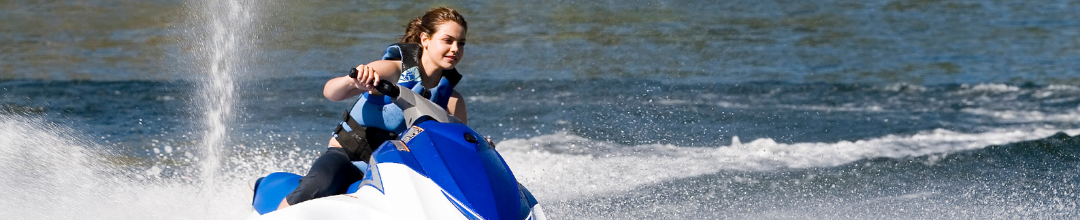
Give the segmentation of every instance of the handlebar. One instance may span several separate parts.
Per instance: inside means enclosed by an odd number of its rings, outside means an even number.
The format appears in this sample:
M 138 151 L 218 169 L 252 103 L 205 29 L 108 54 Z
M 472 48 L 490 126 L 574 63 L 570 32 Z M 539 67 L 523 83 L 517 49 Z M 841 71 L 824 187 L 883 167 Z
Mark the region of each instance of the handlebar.
M 380 80 L 378 84 L 375 88 L 378 92 L 391 97 L 395 99 L 400 95 L 400 91 L 396 84 L 391 83 L 385 80 Z M 358 77 L 358 70 L 352 68 L 350 70 L 349 77 L 354 79 Z
M 407 125 L 414 125 L 419 122 L 423 122 L 427 118 L 440 122 L 457 123 L 462 123 L 460 120 L 452 115 L 442 107 L 435 103 L 405 87 L 385 80 L 380 80 L 374 89 L 380 93 L 390 97 L 395 105 L 402 109 L 405 120 Z M 355 68 L 350 70 L 349 77 L 354 78 L 358 77 L 358 72 Z
M 400 93 L 399 86 L 398 88 L 397 84 L 391 83 L 385 80 L 380 80 L 378 84 L 375 88 L 378 92 L 388 96 L 394 99 L 396 99 L 399 97 Z

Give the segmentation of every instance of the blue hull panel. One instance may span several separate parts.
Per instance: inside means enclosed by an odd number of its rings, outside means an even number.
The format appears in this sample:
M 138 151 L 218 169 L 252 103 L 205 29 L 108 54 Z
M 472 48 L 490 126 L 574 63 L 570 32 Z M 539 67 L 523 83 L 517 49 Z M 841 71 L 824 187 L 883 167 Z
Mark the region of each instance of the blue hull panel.
M 277 172 L 268 175 L 260 179 L 256 185 L 253 203 L 254 208 L 260 215 L 268 213 L 277 209 L 283 199 L 298 186 L 301 176 L 296 174 L 284 172 Z

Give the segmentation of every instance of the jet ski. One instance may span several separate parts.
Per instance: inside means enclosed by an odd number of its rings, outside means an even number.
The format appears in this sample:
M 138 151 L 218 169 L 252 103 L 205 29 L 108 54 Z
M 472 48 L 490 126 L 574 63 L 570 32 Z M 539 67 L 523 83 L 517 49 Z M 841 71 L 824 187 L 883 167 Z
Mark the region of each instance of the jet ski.
M 443 108 L 407 88 L 384 80 L 375 89 L 391 98 L 393 103 L 402 109 L 409 128 L 396 139 L 384 142 L 372 154 L 369 166 L 357 165 L 367 175 L 360 181 L 352 184 L 347 194 L 324 197 L 302 202 L 277 211 L 278 206 L 285 196 L 298 186 L 301 175 L 284 172 L 273 173 L 259 179 L 254 184 L 253 212 L 246 219 L 307 219 L 320 220 L 343 219 L 511 219 L 546 220 L 544 212 L 532 194 L 518 182 L 505 161 L 486 138 L 451 115 Z

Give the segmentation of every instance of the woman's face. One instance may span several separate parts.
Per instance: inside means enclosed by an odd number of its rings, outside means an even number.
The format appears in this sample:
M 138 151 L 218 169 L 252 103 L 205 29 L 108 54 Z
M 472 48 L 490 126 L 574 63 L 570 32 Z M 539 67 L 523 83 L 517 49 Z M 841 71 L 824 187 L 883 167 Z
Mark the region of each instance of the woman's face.
M 438 30 L 431 36 L 423 35 L 421 40 L 424 48 L 423 56 L 427 59 L 432 61 L 441 69 L 451 69 L 455 67 L 462 58 L 464 53 L 464 48 L 466 40 L 465 37 L 466 32 L 457 22 L 448 21 L 436 26 Z

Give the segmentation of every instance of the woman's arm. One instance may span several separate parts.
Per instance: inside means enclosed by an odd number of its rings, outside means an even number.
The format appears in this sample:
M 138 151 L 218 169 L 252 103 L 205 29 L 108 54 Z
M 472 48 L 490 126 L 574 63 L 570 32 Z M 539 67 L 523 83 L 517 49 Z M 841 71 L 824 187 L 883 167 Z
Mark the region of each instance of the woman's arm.
M 449 99 L 447 106 L 451 114 L 459 119 L 463 123 L 467 125 L 468 124 L 468 120 L 466 106 L 464 99 L 461 94 L 456 91 L 454 91 L 452 95 Z
M 328 81 L 324 87 L 324 96 L 331 101 L 340 101 L 363 93 L 372 90 L 373 83 L 377 82 L 381 79 L 393 82 L 396 82 L 401 72 L 400 61 L 386 60 L 378 60 L 365 65 L 360 65 L 355 68 L 359 71 L 357 78 L 352 78 L 348 76 L 343 76 L 334 78 Z

